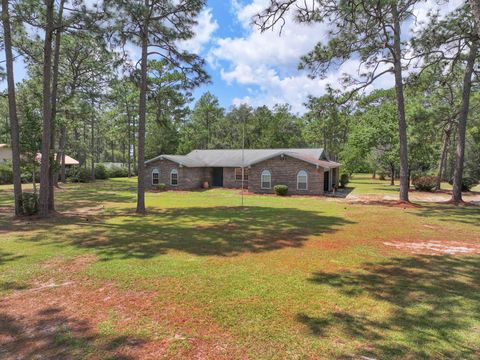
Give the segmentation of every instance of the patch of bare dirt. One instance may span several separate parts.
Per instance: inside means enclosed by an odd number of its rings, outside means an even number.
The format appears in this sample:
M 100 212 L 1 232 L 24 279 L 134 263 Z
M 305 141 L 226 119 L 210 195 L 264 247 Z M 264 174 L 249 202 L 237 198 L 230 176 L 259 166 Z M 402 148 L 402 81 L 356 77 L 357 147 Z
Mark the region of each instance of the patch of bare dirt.
M 391 241 L 393 242 L 383 242 L 384 246 L 393 247 L 399 250 L 405 251 L 416 254 L 443 255 L 461 255 L 480 254 L 480 244 L 475 244 L 456 241 L 444 241 L 433 240 L 429 241 L 409 242 Z
M 411 190 L 409 195 L 410 201 L 417 202 L 448 203 L 451 197 L 451 192 L 447 191 L 435 192 L 435 193 L 415 191 Z M 397 201 L 398 203 L 398 195 L 383 195 L 373 194 L 355 195 L 349 194 L 346 198 L 348 202 L 354 203 L 373 204 L 380 201 L 379 205 L 385 202 L 389 203 Z M 463 194 L 464 201 L 468 204 L 477 205 L 480 201 L 480 194 L 476 193 L 468 192 Z
M 229 335 L 199 310 L 174 301 L 170 303 L 168 297 L 154 290 L 122 289 L 110 282 L 93 282 L 84 275 L 74 276 L 97 259 L 93 256 L 83 256 L 70 260 L 54 259 L 44 264 L 45 273 L 24 289 L 15 291 L 0 301 L 0 359 L 71 359 L 82 358 L 97 359 L 103 358 L 140 359 L 180 358 L 185 359 L 244 359 L 244 355 L 238 351 Z M 110 330 L 101 332 L 102 327 Z
M 372 205 L 392 207 L 403 208 L 405 209 L 410 208 L 418 208 L 422 206 L 413 203 L 398 201 L 400 200 L 387 199 L 374 195 L 370 196 L 365 194 L 364 196 L 352 198 L 347 201 L 351 204 L 366 205 Z

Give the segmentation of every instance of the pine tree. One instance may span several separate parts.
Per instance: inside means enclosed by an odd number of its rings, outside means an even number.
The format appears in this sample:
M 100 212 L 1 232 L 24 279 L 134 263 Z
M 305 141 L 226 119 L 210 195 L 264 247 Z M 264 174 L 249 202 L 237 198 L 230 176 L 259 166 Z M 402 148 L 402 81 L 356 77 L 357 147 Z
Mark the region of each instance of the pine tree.
M 411 18 L 413 7 L 419 0 L 389 0 L 372 2 L 364 0 L 343 1 L 329 0 L 319 0 L 312 2 L 289 0 L 271 0 L 270 6 L 255 16 L 254 21 L 262 31 L 268 30 L 285 24 L 288 14 L 293 12 L 295 20 L 308 24 L 317 22 L 328 23 L 333 30 L 328 33 L 330 39 L 325 46 L 320 41 L 310 53 L 302 57 L 299 69 L 308 69 L 312 77 L 325 77 L 328 71 L 344 63 L 355 56 L 360 60 L 360 66 L 365 70 L 360 73 L 360 80 L 345 75 L 345 84 L 355 88 L 352 93 L 365 88 L 384 75 L 389 74 L 394 76 L 396 95 L 400 161 L 400 201 L 409 202 L 409 174 L 407 140 L 407 124 L 405 112 L 404 85 L 403 73 L 404 67 L 402 61 L 405 57 L 406 47 L 401 34 L 402 25 Z
M 141 48 L 140 71 L 139 116 L 138 131 L 138 157 L 137 213 L 145 213 L 145 184 L 144 173 L 145 151 L 145 135 L 147 108 L 148 74 L 148 56 L 155 56 L 166 61 L 181 71 L 195 78 L 196 84 L 207 80 L 207 76 L 203 69 L 204 61 L 197 56 L 180 49 L 179 41 L 191 39 L 194 35 L 192 28 L 196 23 L 196 17 L 205 4 L 205 0 L 138 0 L 134 1 L 122 0 L 108 0 L 104 2 L 107 9 L 116 22 L 115 31 L 119 43 L 123 44 L 127 41 L 131 41 Z
M 4 34 L 4 43 L 6 62 L 7 83 L 8 91 L 8 105 L 10 125 L 11 135 L 12 160 L 14 187 L 15 211 L 15 215 L 20 215 L 23 213 L 22 206 L 22 192 L 21 181 L 20 158 L 19 129 L 17 113 L 16 97 L 13 64 L 13 57 L 11 27 L 11 21 L 9 11 L 9 0 L 2 0 L 2 18 Z
M 424 57 L 423 71 L 433 66 L 441 65 L 450 75 L 454 76 L 459 66 L 463 71 L 463 78 L 461 102 L 458 114 L 457 141 L 455 155 L 455 162 L 453 182 L 452 203 L 459 203 L 463 201 L 461 191 L 462 187 L 465 156 L 466 130 L 470 108 L 470 101 L 472 85 L 472 77 L 474 73 L 474 66 L 479 56 L 480 36 L 478 30 L 478 25 L 467 6 L 463 6 L 442 20 L 438 15 L 432 17 L 427 27 L 414 38 L 413 45 L 416 52 Z

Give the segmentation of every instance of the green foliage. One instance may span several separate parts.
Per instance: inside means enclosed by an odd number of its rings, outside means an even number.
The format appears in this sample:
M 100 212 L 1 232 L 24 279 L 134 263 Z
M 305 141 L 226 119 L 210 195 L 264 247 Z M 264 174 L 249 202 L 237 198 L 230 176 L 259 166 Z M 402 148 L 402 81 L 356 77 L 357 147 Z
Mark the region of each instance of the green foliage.
M 159 183 L 159 184 L 152 187 L 154 190 L 161 191 L 165 191 L 166 189 L 166 184 L 164 183 Z
M 461 191 L 462 191 L 466 192 L 471 190 L 473 187 L 479 183 L 479 181 L 471 177 L 464 176 L 462 179 Z M 452 186 L 453 184 L 453 179 L 452 178 L 449 182 Z
M 97 179 L 104 180 L 109 178 L 109 173 L 107 169 L 104 164 L 100 163 L 95 165 L 95 179 Z
M 89 169 L 85 169 L 84 167 L 79 167 L 75 169 L 75 170 L 72 177 L 72 181 L 75 182 L 86 183 L 91 181 L 92 180 L 91 175 L 91 173 Z
M 274 188 L 275 194 L 279 196 L 286 196 L 288 192 L 288 186 L 286 185 L 275 185 Z
M 109 179 L 110 178 L 117 178 L 128 177 L 128 170 L 126 167 L 112 166 L 107 171 Z
M 419 191 L 425 191 L 430 192 L 435 190 L 436 186 L 436 177 L 432 176 L 420 176 L 413 179 L 412 184 L 413 184 L 415 189 Z
M 23 192 L 22 195 L 22 200 L 23 214 L 26 215 L 30 216 L 35 215 L 38 213 L 38 208 L 39 204 L 38 199 L 38 195 L 35 193 L 31 193 Z
M 349 182 L 349 174 L 344 172 L 342 173 L 341 173 L 339 181 L 340 185 L 340 187 L 345 188 L 346 186 Z
M 305 121 L 304 135 L 308 143 L 323 147 L 329 153 L 339 155 L 340 151 L 344 146 L 347 141 L 348 134 L 350 129 L 351 112 L 348 104 L 342 103 L 340 92 L 332 89 L 330 86 L 327 86 L 327 94 L 321 97 L 317 98 L 310 96 L 306 105 L 308 110 L 304 117 Z
M 13 173 L 12 166 L 10 162 L 0 162 L 0 184 L 12 184 L 13 182 Z

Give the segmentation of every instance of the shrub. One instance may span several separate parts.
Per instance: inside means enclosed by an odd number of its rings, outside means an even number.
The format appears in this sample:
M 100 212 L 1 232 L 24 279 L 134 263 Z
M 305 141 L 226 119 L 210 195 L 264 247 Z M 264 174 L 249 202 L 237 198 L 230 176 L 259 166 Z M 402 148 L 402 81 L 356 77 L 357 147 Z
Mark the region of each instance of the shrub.
M 412 185 L 413 183 L 415 189 L 419 191 L 425 191 L 429 192 L 433 191 L 436 187 L 436 177 L 432 176 L 420 176 L 415 178 L 412 182 Z
M 161 191 L 165 191 L 166 189 L 166 184 L 162 183 L 157 184 L 159 185 L 154 185 L 153 188 L 155 190 Z
M 275 185 L 274 188 L 275 193 L 279 196 L 283 196 L 287 195 L 288 191 L 288 186 L 286 185 Z
M 462 182 L 461 191 L 467 192 L 466 191 L 471 191 L 471 188 L 478 184 L 478 181 L 473 178 L 469 177 L 464 177 L 462 178 Z M 453 179 L 448 182 L 452 185 L 453 185 Z
M 340 187 L 345 188 L 346 186 L 349 182 L 349 177 L 347 173 L 342 173 L 340 176 L 340 181 L 339 179 L 340 185 Z
M 113 166 L 108 169 L 108 176 L 112 178 L 127 177 L 128 177 L 128 168 L 125 167 Z
M 86 169 L 82 167 L 78 167 L 80 168 L 77 168 L 73 175 L 72 180 L 74 182 L 86 183 L 91 181 L 91 174 L 90 169 Z
M 38 195 L 34 193 L 24 193 L 26 192 L 22 193 L 22 204 L 23 212 L 24 214 L 29 216 L 34 215 L 38 213 Z
M 13 171 L 11 163 L 0 163 L 0 184 L 12 184 L 13 182 Z
M 379 180 L 386 180 L 386 174 L 385 172 L 381 172 L 377 175 L 379 175 Z
M 97 179 L 104 180 L 109 178 L 109 174 L 104 164 L 103 164 L 100 163 L 95 165 L 95 178 Z

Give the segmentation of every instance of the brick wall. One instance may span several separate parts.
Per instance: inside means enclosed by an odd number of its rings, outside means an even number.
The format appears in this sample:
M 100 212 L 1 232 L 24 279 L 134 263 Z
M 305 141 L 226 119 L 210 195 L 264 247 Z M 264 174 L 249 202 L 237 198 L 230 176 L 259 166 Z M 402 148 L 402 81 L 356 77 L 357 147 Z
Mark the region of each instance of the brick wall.
M 167 185 L 167 189 L 174 190 L 174 189 L 183 190 L 188 190 L 201 188 L 204 181 L 208 181 L 209 177 L 209 168 L 198 168 L 182 167 L 178 164 L 169 160 L 159 160 L 146 164 L 145 184 L 146 188 L 152 188 L 152 171 L 155 167 L 160 171 L 159 182 Z M 174 186 L 170 185 L 170 174 L 172 169 L 176 169 L 178 172 L 178 185 Z
M 245 181 L 244 186 L 253 192 L 260 193 L 274 193 L 273 187 L 279 184 L 283 184 L 289 186 L 289 194 L 296 194 L 319 195 L 323 194 L 324 175 L 323 168 L 316 168 L 316 166 L 297 159 L 286 156 L 282 158 L 279 156 L 254 165 L 249 170 L 249 181 Z M 189 190 L 201 188 L 205 181 L 212 185 L 212 168 L 196 168 L 182 167 L 176 163 L 166 159 L 164 160 L 157 160 L 146 165 L 146 169 L 145 184 L 146 188 L 152 188 L 152 171 L 155 167 L 160 171 L 159 182 L 166 184 L 167 189 Z M 235 168 L 227 167 L 223 169 L 223 177 L 224 187 L 229 188 L 241 188 L 241 181 L 235 180 Z M 297 175 L 300 170 L 306 171 L 308 175 L 308 190 L 297 190 Z M 263 170 L 270 170 L 272 177 L 272 185 L 271 189 L 261 189 L 261 174 Z M 172 169 L 177 169 L 178 173 L 178 186 L 170 186 L 170 173 Z M 335 180 L 338 181 L 338 174 Z
M 241 180 L 236 180 L 235 175 L 235 168 L 233 167 L 227 167 L 223 168 L 223 179 L 224 187 L 227 188 L 236 188 L 240 189 L 242 185 L 242 184 Z M 244 189 L 248 188 L 248 181 L 244 181 Z M 244 171 L 248 171 L 246 167 Z
M 316 166 L 294 158 L 286 156 L 283 157 L 279 156 L 254 165 L 250 168 L 249 181 L 249 190 L 258 193 L 274 193 L 273 187 L 276 185 L 288 185 L 288 194 L 297 194 L 320 195 L 324 193 L 323 187 L 324 185 L 323 168 L 316 168 Z M 306 171 L 308 175 L 308 190 L 297 190 L 297 175 L 300 170 Z M 261 174 L 263 170 L 269 170 L 271 173 L 272 184 L 271 189 L 261 189 Z

